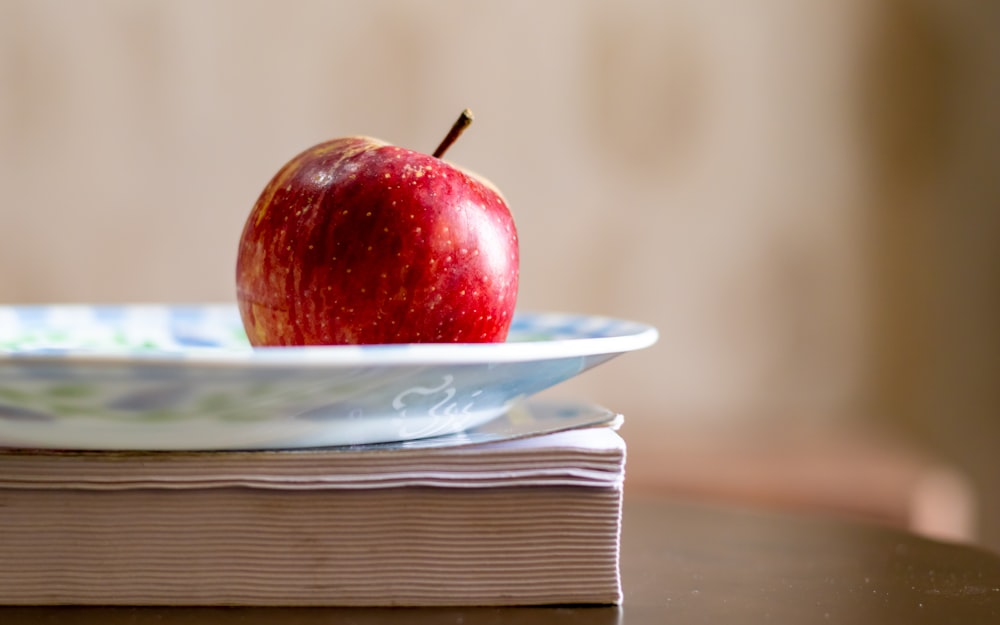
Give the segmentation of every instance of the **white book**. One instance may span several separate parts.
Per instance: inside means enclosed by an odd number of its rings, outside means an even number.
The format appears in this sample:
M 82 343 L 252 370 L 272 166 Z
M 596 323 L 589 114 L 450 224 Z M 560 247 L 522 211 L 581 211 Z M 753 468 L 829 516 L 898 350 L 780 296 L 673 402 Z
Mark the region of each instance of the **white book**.
M 626 447 L 613 425 L 575 429 L 505 441 L 455 445 L 417 444 L 275 451 L 133 452 L 0 449 L 0 604 L 390 606 L 453 605 L 615 604 L 621 601 L 619 554 L 622 492 Z

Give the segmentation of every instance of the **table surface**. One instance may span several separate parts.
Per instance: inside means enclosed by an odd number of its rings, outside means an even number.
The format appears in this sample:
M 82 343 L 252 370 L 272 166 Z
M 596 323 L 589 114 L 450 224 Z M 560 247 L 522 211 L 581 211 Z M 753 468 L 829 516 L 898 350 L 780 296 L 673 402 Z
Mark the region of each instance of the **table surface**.
M 626 497 L 623 527 L 622 570 L 625 600 L 621 607 L 422 608 L 418 609 L 73 607 L 0 607 L 0 624 L 68 623 L 114 625 L 153 622 L 163 625 L 247 625 L 280 623 L 284 625 L 405 623 L 522 624 L 668 624 L 847 623 L 854 625 L 897 623 L 960 624 L 1000 623 L 1000 555 L 972 547 L 932 541 L 898 530 L 850 522 L 739 508 Z

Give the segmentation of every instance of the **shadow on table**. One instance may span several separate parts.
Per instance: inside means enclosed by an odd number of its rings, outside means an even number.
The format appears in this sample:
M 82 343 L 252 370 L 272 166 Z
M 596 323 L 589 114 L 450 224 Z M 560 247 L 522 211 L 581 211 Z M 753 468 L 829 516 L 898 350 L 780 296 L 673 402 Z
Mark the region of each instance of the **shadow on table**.
M 618 625 L 621 620 L 621 609 L 613 606 L 573 606 L 500 608 L 486 607 L 464 608 L 357 608 L 205 607 L 0 607 L 0 623 L 58 623 L 62 625 L 139 625 L 150 623 L 161 625 L 287 625 L 327 625 L 333 623 L 349 623 L 353 625 L 381 625 L 398 623 L 412 625 L 451 623 L 503 625 L 508 623 L 522 625 L 571 623 L 575 625 Z

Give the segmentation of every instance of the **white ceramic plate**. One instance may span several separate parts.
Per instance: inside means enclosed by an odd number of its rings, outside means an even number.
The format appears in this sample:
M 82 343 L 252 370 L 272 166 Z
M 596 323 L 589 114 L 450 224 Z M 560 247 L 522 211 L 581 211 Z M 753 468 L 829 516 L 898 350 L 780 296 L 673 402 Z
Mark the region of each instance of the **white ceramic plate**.
M 127 306 L 34 306 L 0 307 L 0 445 L 37 448 L 166 450 L 284 448 L 366 444 L 413 440 L 471 430 L 503 414 L 517 402 L 626 352 L 653 345 L 658 332 L 649 325 L 611 318 L 561 314 L 516 314 L 507 342 L 499 344 L 423 344 L 254 349 L 249 346 L 234 305 L 180 306 L 131 305 Z

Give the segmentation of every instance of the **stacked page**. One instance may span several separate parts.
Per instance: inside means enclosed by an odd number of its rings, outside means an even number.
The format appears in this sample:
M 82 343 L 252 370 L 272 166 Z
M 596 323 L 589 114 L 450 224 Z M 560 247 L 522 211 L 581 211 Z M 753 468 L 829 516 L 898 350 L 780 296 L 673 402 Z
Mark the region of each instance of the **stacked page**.
M 443 605 L 614 604 L 622 600 L 618 561 L 625 444 L 612 427 L 590 427 L 507 441 L 457 446 L 379 446 L 273 451 L 180 452 L 131 452 L 0 450 L 0 604 L 250 605 Z

